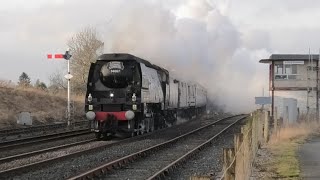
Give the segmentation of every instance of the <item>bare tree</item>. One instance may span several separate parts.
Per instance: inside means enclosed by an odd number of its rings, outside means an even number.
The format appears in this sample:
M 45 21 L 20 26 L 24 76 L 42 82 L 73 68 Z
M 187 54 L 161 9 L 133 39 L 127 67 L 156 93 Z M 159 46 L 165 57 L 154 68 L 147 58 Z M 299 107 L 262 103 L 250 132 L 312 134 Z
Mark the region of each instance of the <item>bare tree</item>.
M 62 72 L 58 71 L 56 71 L 56 72 L 50 75 L 49 78 L 50 84 L 49 89 L 56 91 L 59 90 L 65 90 L 67 89 L 67 85 L 66 81 L 63 76 Z
M 82 92 L 85 91 L 87 80 L 88 73 L 90 66 L 91 62 L 94 62 L 101 53 L 102 53 L 104 44 L 98 37 L 98 34 L 95 28 L 88 27 L 75 34 L 67 43 L 70 50 L 72 54 L 72 58 L 70 62 L 71 64 L 71 73 L 74 75 L 71 81 L 74 90 Z
M 36 82 L 34 85 L 35 88 L 43 90 L 47 90 L 47 85 L 43 82 L 41 82 L 38 78 Z

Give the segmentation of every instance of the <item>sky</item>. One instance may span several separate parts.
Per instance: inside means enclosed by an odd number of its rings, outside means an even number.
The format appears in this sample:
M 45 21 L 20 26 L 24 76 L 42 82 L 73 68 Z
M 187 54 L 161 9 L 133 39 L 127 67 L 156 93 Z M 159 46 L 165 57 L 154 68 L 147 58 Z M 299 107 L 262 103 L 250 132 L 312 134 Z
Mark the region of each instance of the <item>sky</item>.
M 63 53 L 67 47 L 67 41 L 77 32 L 88 26 L 96 28 L 100 37 L 105 43 L 104 52 L 126 52 L 131 53 L 167 68 L 176 74 L 199 82 L 208 88 L 210 96 L 221 105 L 236 112 L 244 112 L 253 109 L 253 97 L 262 95 L 263 88 L 267 94 L 268 65 L 257 63 L 260 59 L 267 58 L 274 53 L 308 53 L 309 47 L 313 53 L 318 53 L 320 46 L 320 22 L 320 1 L 312 0 L 240 0 L 110 0 L 106 1 L 96 0 L 8 0 L 0 2 L 0 79 L 16 81 L 22 72 L 26 72 L 34 82 L 39 79 L 48 83 L 48 77 L 59 69 L 65 72 L 66 61 L 48 60 L 46 56 L 49 53 Z

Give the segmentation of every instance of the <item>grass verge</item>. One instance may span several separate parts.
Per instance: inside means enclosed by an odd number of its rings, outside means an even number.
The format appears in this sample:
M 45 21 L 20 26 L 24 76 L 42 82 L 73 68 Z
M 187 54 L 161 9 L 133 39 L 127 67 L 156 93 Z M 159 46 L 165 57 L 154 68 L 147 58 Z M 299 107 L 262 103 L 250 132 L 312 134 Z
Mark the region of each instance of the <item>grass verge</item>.
M 24 125 L 17 125 L 17 118 L 19 113 L 24 111 L 26 112 L 30 112 L 33 120 L 33 125 L 37 125 L 58 122 L 66 122 L 67 93 L 63 91 L 52 92 L 48 90 L 42 90 L 37 88 L 29 87 L 20 87 L 8 82 L 0 80 L 0 128 L 9 128 L 20 127 Z M 75 96 L 73 95 L 71 99 L 74 106 L 73 111 L 75 120 L 82 120 L 84 117 L 84 95 Z
M 299 162 L 297 154 L 298 147 L 311 135 L 315 133 L 319 125 L 315 123 L 301 123 L 285 127 L 280 129 L 280 131 L 272 136 L 268 145 L 268 147 L 272 154 L 273 158 L 269 165 L 272 170 L 276 173 L 279 178 L 284 179 L 300 179 L 300 173 Z
M 274 155 L 273 160 L 270 165 L 278 176 L 278 177 L 282 178 L 299 179 L 300 174 L 299 163 L 297 156 L 296 151 L 298 147 L 299 146 L 297 141 L 293 140 L 289 142 L 284 142 L 281 144 L 274 145 L 270 148 L 271 152 Z

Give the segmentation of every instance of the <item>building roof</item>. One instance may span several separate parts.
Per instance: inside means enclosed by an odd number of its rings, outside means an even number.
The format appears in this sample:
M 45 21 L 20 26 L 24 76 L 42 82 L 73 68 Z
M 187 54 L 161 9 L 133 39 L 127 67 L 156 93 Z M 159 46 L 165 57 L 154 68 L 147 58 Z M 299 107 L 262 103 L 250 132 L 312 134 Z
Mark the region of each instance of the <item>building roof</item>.
M 310 59 L 318 61 L 319 59 L 319 54 L 287 54 L 272 54 L 269 59 L 262 59 L 258 62 L 263 63 L 271 63 L 273 61 L 306 61 Z

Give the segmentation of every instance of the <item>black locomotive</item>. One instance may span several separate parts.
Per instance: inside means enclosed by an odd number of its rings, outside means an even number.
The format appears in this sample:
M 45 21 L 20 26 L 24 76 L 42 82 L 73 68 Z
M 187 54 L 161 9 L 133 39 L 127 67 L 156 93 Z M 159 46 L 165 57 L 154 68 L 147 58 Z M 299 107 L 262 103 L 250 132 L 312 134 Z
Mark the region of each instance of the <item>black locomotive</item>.
M 172 76 L 167 70 L 135 56 L 128 54 L 104 54 L 99 56 L 96 62 L 91 64 L 89 72 L 86 96 L 86 103 L 85 107 L 87 119 L 92 120 L 92 130 L 95 131 L 97 137 L 112 135 L 116 133 L 123 133 L 132 135 L 145 133 L 172 125 L 176 123 L 178 117 L 189 118 L 205 110 L 207 101 L 206 91 L 203 87 L 196 83 L 182 81 L 177 78 Z

